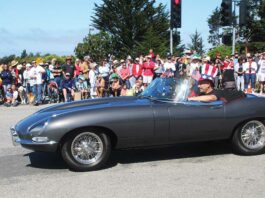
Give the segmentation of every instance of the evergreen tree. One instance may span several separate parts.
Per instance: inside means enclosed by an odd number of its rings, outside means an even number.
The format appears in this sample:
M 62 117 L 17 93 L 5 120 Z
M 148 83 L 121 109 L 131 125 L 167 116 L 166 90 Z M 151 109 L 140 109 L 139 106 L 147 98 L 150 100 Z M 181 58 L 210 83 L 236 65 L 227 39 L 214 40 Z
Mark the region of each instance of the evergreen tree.
M 203 47 L 204 49 L 203 40 L 201 34 L 196 30 L 194 34 L 190 35 L 191 42 L 192 43 L 188 44 L 188 48 L 193 51 L 195 51 L 199 54 L 202 55 L 204 52 Z
M 26 50 L 24 49 L 21 54 L 21 59 L 26 58 L 28 56 Z
M 169 14 L 165 10 L 165 6 L 161 4 L 155 7 L 155 0 L 108 0 L 103 0 L 102 4 L 100 5 L 95 4 L 95 15 L 92 19 L 94 27 L 101 31 L 107 32 L 110 36 L 114 38 L 115 49 L 116 49 L 119 56 L 132 55 L 136 51 L 142 50 L 140 51 L 147 54 L 149 49 L 152 48 L 157 53 L 164 53 L 166 46 L 169 46 L 169 35 L 168 31 L 169 27 Z
M 221 17 L 220 8 L 217 7 L 210 16 L 207 21 L 208 23 L 209 28 L 209 32 L 210 34 L 208 38 L 208 42 L 212 44 L 213 46 L 217 46 L 221 44 L 220 42 L 220 38 L 221 34 L 220 35 L 221 21 Z

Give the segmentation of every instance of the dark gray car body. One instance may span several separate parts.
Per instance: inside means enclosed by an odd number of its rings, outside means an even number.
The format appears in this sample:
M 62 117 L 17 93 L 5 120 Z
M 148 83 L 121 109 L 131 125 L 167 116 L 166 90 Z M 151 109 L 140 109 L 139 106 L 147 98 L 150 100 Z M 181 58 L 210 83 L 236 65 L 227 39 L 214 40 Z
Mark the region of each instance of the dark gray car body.
M 49 107 L 41 110 L 17 123 L 13 130 L 17 137 L 14 141 L 27 148 L 38 151 L 56 151 L 60 146 L 60 144 L 67 135 L 84 129 L 97 130 L 102 130 L 111 136 L 112 145 L 114 149 L 119 149 L 144 146 L 152 146 L 188 142 L 211 140 L 226 139 L 230 138 L 237 126 L 250 119 L 257 118 L 265 120 L 265 98 L 248 95 L 247 98 L 235 101 L 225 104 L 220 101 L 210 103 L 192 102 L 187 102 L 177 103 L 157 101 L 138 97 L 128 97 L 112 98 L 94 99 L 62 104 Z M 47 137 L 48 142 L 35 142 L 31 139 L 36 136 Z M 45 119 L 45 126 L 40 130 L 31 130 L 35 126 Z

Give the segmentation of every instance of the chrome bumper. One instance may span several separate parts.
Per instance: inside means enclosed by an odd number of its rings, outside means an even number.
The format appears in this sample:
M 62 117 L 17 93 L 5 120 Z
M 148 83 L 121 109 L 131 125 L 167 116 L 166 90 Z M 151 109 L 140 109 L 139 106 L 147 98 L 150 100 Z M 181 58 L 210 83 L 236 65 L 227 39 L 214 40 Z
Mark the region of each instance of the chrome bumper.
M 20 144 L 23 146 L 30 146 L 28 147 L 35 146 L 53 146 L 57 145 L 57 142 L 53 141 L 41 142 L 36 142 L 32 140 L 28 140 L 20 139 L 18 135 L 16 129 L 15 131 L 15 127 L 11 127 L 10 130 L 13 145 L 16 146 Z
M 14 127 L 11 127 L 10 130 L 12 141 L 13 145 L 16 146 L 20 143 L 16 142 L 20 140 L 16 131 Z

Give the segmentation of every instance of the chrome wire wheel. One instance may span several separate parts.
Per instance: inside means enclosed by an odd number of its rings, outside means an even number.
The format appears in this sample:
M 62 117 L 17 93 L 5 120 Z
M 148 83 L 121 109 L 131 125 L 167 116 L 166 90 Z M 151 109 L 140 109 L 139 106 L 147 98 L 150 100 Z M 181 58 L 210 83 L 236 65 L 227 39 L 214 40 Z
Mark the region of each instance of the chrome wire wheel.
M 76 136 L 73 140 L 71 146 L 71 153 L 74 159 L 78 162 L 82 164 L 87 165 L 97 162 L 103 154 L 103 143 L 101 139 L 97 134 L 89 132 L 85 132 Z
M 241 131 L 241 140 L 244 146 L 249 149 L 254 150 L 259 150 L 265 147 L 265 127 L 263 123 L 259 121 L 255 120 L 247 122 L 242 128 Z

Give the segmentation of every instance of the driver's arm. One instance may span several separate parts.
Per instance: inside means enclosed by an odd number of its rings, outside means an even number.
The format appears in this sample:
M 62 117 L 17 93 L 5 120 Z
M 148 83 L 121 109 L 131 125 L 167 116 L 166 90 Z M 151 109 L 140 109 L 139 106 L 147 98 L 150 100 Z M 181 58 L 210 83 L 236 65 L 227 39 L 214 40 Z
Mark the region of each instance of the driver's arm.
M 218 100 L 216 99 L 218 98 L 214 95 L 203 95 L 205 96 L 200 96 L 188 98 L 188 101 L 195 101 L 210 102 Z

